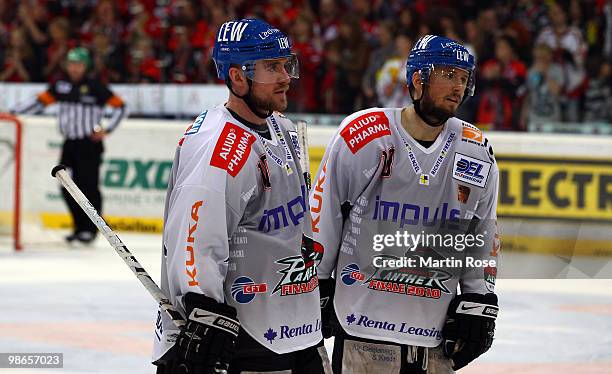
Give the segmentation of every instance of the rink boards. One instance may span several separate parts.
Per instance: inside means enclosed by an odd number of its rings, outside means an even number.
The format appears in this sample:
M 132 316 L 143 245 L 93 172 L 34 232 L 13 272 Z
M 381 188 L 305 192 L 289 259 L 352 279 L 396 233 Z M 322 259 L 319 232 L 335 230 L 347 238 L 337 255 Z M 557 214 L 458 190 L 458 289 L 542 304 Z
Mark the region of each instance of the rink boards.
M 583 135 L 523 134 L 494 132 L 487 134 L 494 148 L 500 172 L 499 211 L 504 249 L 512 251 L 571 254 L 612 255 L 612 149 L 609 138 Z M 118 231 L 161 233 L 165 190 L 170 173 L 175 147 L 190 122 L 161 120 L 126 120 L 105 142 L 104 161 L 101 174 L 105 218 Z M 24 117 L 22 188 L 22 204 L 25 223 L 41 226 L 46 229 L 69 228 L 70 221 L 56 183 L 50 176 L 50 171 L 59 158 L 62 143 L 54 117 Z M 336 128 L 311 125 L 309 129 L 311 173 L 315 175 L 327 144 Z M 0 204 L 0 219 L 10 214 L 10 207 Z M 5 130 L 0 132 L 0 141 L 7 136 Z

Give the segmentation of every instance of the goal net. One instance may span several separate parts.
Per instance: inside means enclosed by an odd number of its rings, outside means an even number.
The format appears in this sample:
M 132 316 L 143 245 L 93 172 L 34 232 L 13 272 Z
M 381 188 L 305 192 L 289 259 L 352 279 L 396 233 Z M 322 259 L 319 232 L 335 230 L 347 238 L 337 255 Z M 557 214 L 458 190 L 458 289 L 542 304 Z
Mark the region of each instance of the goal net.
M 0 113 L 0 184 L 1 188 L 0 199 L 0 247 L 19 250 L 26 246 L 37 246 L 61 243 L 65 231 L 50 230 L 44 222 L 53 214 L 46 209 L 40 209 L 45 199 L 58 199 L 60 192 L 48 171 L 57 162 L 59 153 L 57 144 L 61 144 L 58 139 L 48 137 L 45 131 L 53 134 L 57 129 L 38 126 L 35 122 L 32 126 L 25 126 L 17 117 L 4 113 Z M 58 211 L 64 207 L 58 201 L 55 207 Z M 50 192 L 50 188 L 55 191 L 55 196 Z M 65 224 L 66 230 L 70 224 Z M 48 146 L 56 143 L 55 147 Z M 26 137 L 31 140 L 25 142 Z M 52 148 L 51 152 L 45 151 Z

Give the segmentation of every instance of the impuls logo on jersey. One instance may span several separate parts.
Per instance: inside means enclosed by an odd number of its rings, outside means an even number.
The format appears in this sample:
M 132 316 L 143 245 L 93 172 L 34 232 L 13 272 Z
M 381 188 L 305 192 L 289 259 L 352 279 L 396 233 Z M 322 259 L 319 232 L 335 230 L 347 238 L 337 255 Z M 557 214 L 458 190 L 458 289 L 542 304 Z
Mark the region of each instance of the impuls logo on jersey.
M 255 298 L 256 294 L 261 293 L 267 293 L 267 283 L 262 283 L 256 284 L 251 278 L 244 276 L 239 276 L 233 283 L 231 288 L 231 292 L 232 296 L 238 303 L 245 304 L 249 303 Z
M 402 228 L 406 225 L 415 225 L 422 224 L 425 226 L 435 226 L 439 221 L 442 226 L 447 220 L 450 223 L 459 223 L 460 211 L 447 203 L 443 203 L 441 207 L 432 208 L 427 206 L 422 206 L 406 202 L 383 200 L 378 194 L 376 197 L 373 215 L 372 219 L 376 221 L 386 221 L 399 222 L 399 227 Z M 433 211 L 433 217 L 430 216 Z
M 268 232 L 282 228 L 288 227 L 290 224 L 289 219 L 294 226 L 298 226 L 307 211 L 306 202 L 306 188 L 303 184 L 301 187 L 301 195 L 291 199 L 288 203 L 269 209 L 264 209 L 262 217 L 258 226 L 258 230 L 262 232 Z M 288 215 L 289 221 L 287 218 Z

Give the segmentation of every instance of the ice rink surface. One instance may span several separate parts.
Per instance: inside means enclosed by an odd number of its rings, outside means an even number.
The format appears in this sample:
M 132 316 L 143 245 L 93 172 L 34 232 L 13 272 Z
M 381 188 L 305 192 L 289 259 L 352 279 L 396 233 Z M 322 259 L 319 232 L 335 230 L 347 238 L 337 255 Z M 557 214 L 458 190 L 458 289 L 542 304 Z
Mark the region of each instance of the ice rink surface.
M 0 369 L 0 373 L 16 374 L 77 373 L 154 373 L 150 358 L 157 306 L 144 288 L 104 239 L 100 237 L 92 247 L 57 244 L 31 247 L 17 254 L 6 244 L 0 244 L 0 295 L 2 302 L 0 314 L 0 352 L 60 352 L 64 354 L 64 369 Z M 500 313 L 497 324 L 496 339 L 491 350 L 460 373 L 612 373 L 612 279 L 589 280 L 583 279 L 561 280 L 520 280 L 498 279 L 496 290 L 500 299 Z M 125 244 L 158 283 L 160 263 L 160 237 L 155 235 L 119 234 Z M 533 266 L 534 261 L 549 261 L 545 259 L 505 253 L 503 260 Z M 329 340 L 325 343 L 330 348 L 333 341 Z

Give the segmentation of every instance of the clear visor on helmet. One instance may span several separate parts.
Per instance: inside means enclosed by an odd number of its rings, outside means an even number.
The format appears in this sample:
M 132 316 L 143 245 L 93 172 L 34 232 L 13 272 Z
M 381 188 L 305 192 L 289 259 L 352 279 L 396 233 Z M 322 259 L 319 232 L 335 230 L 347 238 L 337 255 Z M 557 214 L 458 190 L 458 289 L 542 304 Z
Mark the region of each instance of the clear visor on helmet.
M 457 87 L 468 95 L 472 96 L 474 92 L 474 75 L 465 69 L 449 66 L 434 66 L 431 70 L 429 80 L 429 84 L 433 83 L 440 87 L 440 86 L 451 87 Z
M 290 56 L 272 59 L 264 59 L 252 61 L 246 61 L 241 67 L 247 77 L 253 81 L 260 83 L 275 83 L 284 81 L 292 78 L 299 79 L 299 66 L 297 57 L 295 54 L 291 54 Z

